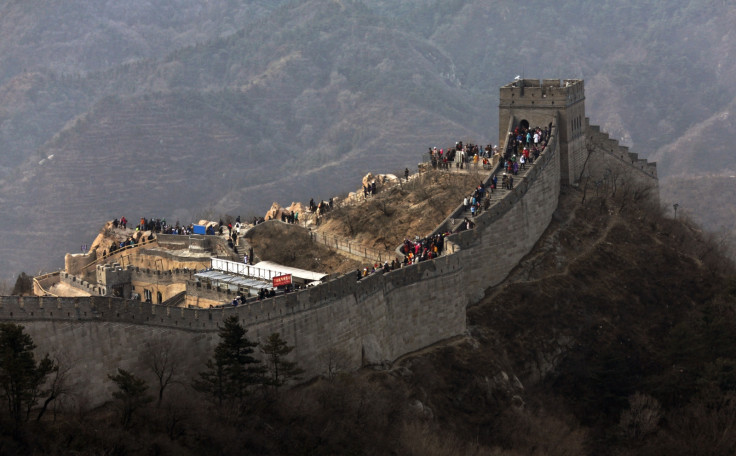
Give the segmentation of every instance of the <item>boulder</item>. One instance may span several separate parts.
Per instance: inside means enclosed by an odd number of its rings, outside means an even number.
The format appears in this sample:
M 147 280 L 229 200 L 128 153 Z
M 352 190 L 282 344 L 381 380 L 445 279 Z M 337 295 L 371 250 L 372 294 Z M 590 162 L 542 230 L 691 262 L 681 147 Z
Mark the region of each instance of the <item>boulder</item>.
M 300 216 L 304 214 L 308 211 L 308 208 L 303 203 L 299 202 L 292 202 L 291 205 L 286 208 L 286 209 L 289 213 L 296 212 L 300 215 Z
M 368 173 L 363 177 L 361 190 L 358 192 L 362 194 L 362 188 L 375 182 L 377 190 L 378 192 L 385 184 L 392 183 L 398 181 L 398 179 L 395 175 L 391 174 L 383 174 L 373 175 L 372 173 Z
M 264 217 L 265 220 L 270 220 L 274 219 L 276 220 L 280 220 L 281 215 L 281 211 L 283 211 L 283 208 L 276 202 L 274 202 L 271 207 L 266 213 Z

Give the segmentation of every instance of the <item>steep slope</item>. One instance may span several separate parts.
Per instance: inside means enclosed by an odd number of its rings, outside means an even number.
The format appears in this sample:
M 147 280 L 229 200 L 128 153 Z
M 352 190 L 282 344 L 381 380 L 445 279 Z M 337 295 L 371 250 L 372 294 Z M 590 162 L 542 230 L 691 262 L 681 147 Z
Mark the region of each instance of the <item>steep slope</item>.
M 327 376 L 287 390 L 252 393 L 243 411 L 207 401 L 189 388 L 187 379 L 169 387 L 162 406 L 141 407 L 131 427 L 122 428 L 112 407 L 57 415 L 57 419 L 30 424 L 27 433 L 0 441 L 17 453 L 65 454 L 73 451 L 175 454 L 313 454 L 502 455 L 614 455 L 733 454 L 736 449 L 736 431 L 732 423 L 736 412 L 736 270 L 694 224 L 665 217 L 658 209 L 630 199 L 630 195 L 590 196 L 581 205 L 582 191 L 566 189 L 550 225 L 534 248 L 502 284 L 487 290 L 486 297 L 468 310 L 468 334 L 413 353 L 389 365 L 339 375 L 340 353 L 325 360 Z
M 3 224 L 3 243 L 9 247 L 3 261 L 23 263 L 23 258 L 53 255 L 60 261 L 65 251 L 72 251 L 92 235 L 90 220 L 104 221 L 123 214 L 131 220 L 152 215 L 188 221 L 200 207 L 216 212 L 256 214 L 273 201 L 307 191 L 306 197 L 327 198 L 347 187 L 352 189 L 367 170 L 392 173 L 407 166 L 414 168 L 423 157 L 424 144 L 442 144 L 457 138 L 486 143 L 487 120 L 481 115 L 481 107 L 441 76 L 430 73 L 434 64 L 450 65 L 440 53 L 426 44 L 378 26 L 368 11 L 356 7 L 340 10 L 325 2 L 318 2 L 282 12 L 271 20 L 306 38 L 297 47 L 286 33 L 274 34 L 254 45 L 261 29 L 253 29 L 202 47 L 189 48 L 159 65 L 144 62 L 118 71 L 92 75 L 84 83 L 103 94 L 101 87 L 123 89 L 132 79 L 149 88 L 165 87 L 163 94 L 135 95 L 139 87 L 127 89 L 132 96 L 104 98 L 72 122 L 5 181 L 3 201 L 11 209 Z M 32 232 L 37 233 L 31 248 L 23 247 L 21 240 Z M 65 220 L 63 232 L 45 222 L 49 220 Z M 306 13 L 317 17 L 306 25 L 300 21 Z M 201 90 L 222 84 L 231 86 L 225 90 Z M 85 213 L 84 217 L 68 219 L 67 214 Z M 171 65 L 181 67 L 176 71 L 166 72 Z M 370 66 L 370 77 L 361 69 Z
M 511 454 L 669 454 L 725 454 L 736 449 L 736 436 L 724 416 L 734 412 L 731 365 L 736 358 L 733 346 L 734 267 L 696 227 L 664 218 L 656 210 L 638 206 L 619 212 L 620 202 L 595 198 L 581 208 L 579 192 L 564 194 L 552 224 L 530 255 L 526 257 L 504 283 L 487 291 L 487 297 L 468 311 L 470 337 L 464 342 L 430 349 L 399 362 L 395 371 L 410 386 L 412 396 L 435 416 L 436 431 L 463 441 L 472 441 L 506 450 Z M 715 438 L 686 431 L 695 427 Z
M 236 2 L 217 0 L 207 2 L 166 0 L 154 2 L 135 0 L 100 1 L 71 0 L 63 2 L 42 1 L 38 2 L 11 1 L 0 4 L 0 84 L 25 71 L 51 70 L 58 73 L 76 74 L 103 69 L 143 58 L 160 57 L 176 49 L 235 32 L 249 22 L 256 21 L 284 2 L 279 0 L 267 2 L 258 1 Z
M 660 194 L 663 201 L 670 207 L 677 202 L 679 213 L 698 221 L 705 229 L 716 232 L 731 244 L 732 253 L 736 256 L 736 216 L 736 207 L 734 203 L 736 195 L 736 164 L 733 160 L 732 148 L 727 138 L 728 132 L 736 128 L 733 112 L 736 107 L 736 102 L 732 102 L 722 111 L 716 113 L 704 121 L 684 131 L 678 139 L 659 149 L 654 158 L 661 164 L 658 169 L 665 177 L 660 180 Z
M 708 118 L 736 98 L 736 90 L 730 82 L 736 74 L 736 65 L 728 56 L 733 55 L 736 44 L 731 35 L 736 23 L 736 12 L 721 0 L 696 1 L 678 0 L 664 4 L 653 0 L 633 2 L 566 2 L 563 6 L 535 0 L 521 4 L 510 2 L 415 0 L 392 2 L 381 0 L 366 0 L 367 4 L 400 22 L 402 26 L 424 36 L 453 57 L 457 79 L 466 89 L 475 90 L 499 86 L 511 80 L 516 74 L 537 77 L 544 75 L 562 75 L 586 79 L 586 104 L 592 120 L 615 138 L 622 138 L 640 154 L 647 156 L 670 142 L 686 129 Z
M 188 217 L 178 209 L 261 213 L 272 200 L 296 187 L 324 197 L 353 186 L 362 171 L 394 172 L 416 162 L 425 147 L 459 139 L 481 142 L 497 142 L 497 87 L 519 74 L 536 77 L 585 77 L 590 119 L 644 157 L 661 156 L 660 177 L 710 170 L 712 162 L 733 169 L 732 156 L 707 146 L 691 170 L 676 141 L 685 134 L 702 144 L 711 139 L 705 127 L 716 112 L 728 112 L 735 96 L 732 30 L 736 22 L 736 11 L 720 0 L 705 1 L 568 3 L 559 7 L 536 0 L 522 5 L 510 2 L 406 0 L 399 2 L 305 0 L 286 2 L 141 2 L 130 0 L 100 5 L 78 0 L 41 8 L 29 2 L 6 2 L 0 15 L 0 183 L 8 192 L 1 196 L 4 211 L 1 262 L 8 275 L 58 264 L 65 249 L 75 250 L 85 237 L 78 225 L 53 242 L 46 227 L 52 213 L 58 225 L 69 228 L 83 218 L 72 204 L 50 208 L 34 187 L 54 188 L 58 180 L 72 182 L 91 198 L 84 218 L 114 211 L 138 212 L 132 203 L 113 202 L 119 191 L 94 176 L 80 172 L 113 149 L 117 155 L 130 153 L 181 157 L 177 163 L 158 162 L 162 192 L 149 192 L 144 210 L 154 214 L 170 208 L 169 195 L 194 194 L 190 205 L 173 204 L 176 216 Z M 149 122 L 146 112 L 168 112 L 183 109 L 180 120 L 200 119 L 185 129 L 164 120 Z M 133 157 L 115 168 L 124 176 L 141 176 L 140 188 L 152 179 Z M 219 172 L 181 164 L 220 153 L 213 166 L 227 161 L 230 172 Z M 232 135 L 228 147 L 205 125 L 209 117 Z M 61 172 L 41 172 L 38 163 L 53 155 Z M 147 131 L 135 145 L 114 131 Z M 41 251 L 58 258 L 47 261 L 37 258 Z M 119 123 L 95 124 L 105 118 L 117 118 Z M 175 131 L 179 142 L 165 140 Z M 121 109 L 120 116 L 103 109 Z M 693 207 L 708 207 L 699 199 Z M 274 163 L 265 155 L 281 157 Z M 179 176 L 166 181 L 169 172 Z

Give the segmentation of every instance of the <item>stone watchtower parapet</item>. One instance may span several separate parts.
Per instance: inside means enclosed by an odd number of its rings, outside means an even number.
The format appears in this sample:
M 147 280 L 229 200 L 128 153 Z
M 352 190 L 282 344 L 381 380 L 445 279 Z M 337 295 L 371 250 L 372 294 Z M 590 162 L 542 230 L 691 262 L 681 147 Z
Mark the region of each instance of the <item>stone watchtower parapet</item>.
M 499 143 L 508 137 L 508 127 L 511 119 L 516 118 L 519 125 L 531 127 L 548 127 L 558 115 L 558 134 L 560 150 L 561 171 L 560 177 L 563 184 L 574 184 L 584 164 L 584 146 L 585 106 L 584 81 L 580 79 L 520 79 L 501 87 L 499 101 Z
M 122 267 L 116 262 L 111 265 L 96 265 L 96 275 L 97 283 L 106 289 L 106 295 L 110 296 L 117 295 L 128 299 L 131 295 L 132 266 Z
M 586 147 L 592 150 L 591 158 L 585 170 L 585 175 L 598 180 L 617 179 L 620 185 L 633 184 L 641 189 L 646 188 L 649 196 L 654 200 L 659 201 L 658 175 L 656 163 L 640 158 L 638 154 L 630 151 L 628 147 L 620 145 L 618 141 L 612 138 L 597 125 L 591 125 L 586 117 L 585 126 Z
M 588 124 L 584 116 L 583 80 L 546 80 L 520 80 L 501 88 L 500 120 L 504 135 L 499 138 L 503 144 L 507 130 L 522 125 L 552 127 L 548 145 L 512 189 L 475 219 L 476 228 L 446 237 L 448 254 L 386 273 L 380 272 L 357 281 L 352 273 L 336 277 L 318 286 L 243 305 L 209 309 L 179 308 L 114 297 L 64 298 L 32 297 L 0 297 L 0 320 L 23 322 L 43 351 L 53 347 L 75 347 L 80 357 L 94 360 L 94 377 L 87 365 L 79 364 L 73 375 L 103 379 L 117 367 L 129 368 L 140 362 L 140 353 L 162 335 L 188 346 L 195 368 L 209 355 L 217 342 L 216 331 L 227 315 L 238 315 L 256 340 L 278 331 L 294 347 L 293 358 L 307 369 L 306 376 L 317 375 L 321 357 L 335 348 L 346 354 L 349 368 L 396 359 L 401 355 L 467 332 L 466 306 L 484 297 L 486 288 L 502 282 L 513 268 L 532 250 L 551 221 L 559 202 L 560 186 L 594 167 L 578 167 L 577 144 L 586 140 L 586 133 L 600 138 L 602 162 L 606 167 L 621 163 L 628 168 L 637 165 L 645 179 L 647 171 L 656 180 L 656 169 Z M 160 284 L 178 278 L 191 278 L 191 269 L 163 271 L 114 265 L 96 268 L 98 283 L 110 286 L 133 281 Z M 158 246 L 194 250 L 216 236 L 201 239 L 181 236 L 162 237 Z M 108 400 L 109 392 L 89 381 L 91 398 Z M 436 230 L 445 231 L 446 221 Z M 459 208 L 452 215 L 462 214 Z

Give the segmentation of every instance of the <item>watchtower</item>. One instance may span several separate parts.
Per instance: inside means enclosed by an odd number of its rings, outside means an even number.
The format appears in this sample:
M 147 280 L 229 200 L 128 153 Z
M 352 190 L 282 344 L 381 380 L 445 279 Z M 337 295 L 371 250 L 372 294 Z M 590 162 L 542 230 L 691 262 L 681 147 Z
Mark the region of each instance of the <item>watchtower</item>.
M 499 115 L 499 141 L 502 145 L 510 133 L 516 126 L 537 127 L 546 127 L 557 117 L 560 160 L 560 176 L 562 184 L 574 184 L 581 172 L 585 159 L 585 108 L 584 81 L 579 79 L 568 79 L 561 81 L 557 79 L 519 79 L 500 88 Z

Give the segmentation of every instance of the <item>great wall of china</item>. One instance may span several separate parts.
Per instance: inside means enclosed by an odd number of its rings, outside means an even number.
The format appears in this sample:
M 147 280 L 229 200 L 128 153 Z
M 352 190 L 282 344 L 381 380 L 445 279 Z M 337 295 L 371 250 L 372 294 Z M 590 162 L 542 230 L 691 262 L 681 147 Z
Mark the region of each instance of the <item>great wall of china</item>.
M 645 162 L 591 125 L 585 116 L 583 80 L 521 80 L 500 88 L 499 139 L 502 143 L 516 124 L 552 125 L 552 133 L 546 149 L 511 190 L 475 219 L 475 229 L 447 236 L 445 256 L 356 281 L 352 272 L 318 286 L 237 307 L 210 309 L 179 308 L 109 297 L 62 298 L 50 297 L 0 297 L 0 321 L 23 324 L 38 346 L 38 352 L 61 353 L 73 364 L 71 375 L 80 379 L 80 386 L 93 404 L 109 399 L 112 387 L 106 376 L 119 367 L 138 371 L 143 370 L 145 352 L 165 340 L 182 353 L 183 368 L 198 373 L 218 341 L 217 330 L 224 318 L 234 314 L 247 326 L 249 338 L 260 340 L 277 331 L 294 347 L 294 358 L 310 377 L 324 372 L 325 358 L 339 354 L 346 369 L 393 361 L 405 354 L 466 332 L 466 307 L 482 298 L 486 289 L 502 282 L 522 258 L 530 252 L 549 224 L 558 203 L 561 185 L 577 185 L 582 178 L 596 180 L 614 178 L 657 190 L 656 165 Z M 464 210 L 460 207 L 435 229 L 444 232 Z

